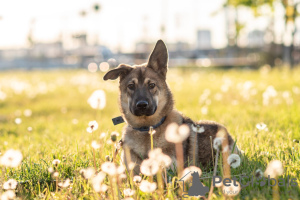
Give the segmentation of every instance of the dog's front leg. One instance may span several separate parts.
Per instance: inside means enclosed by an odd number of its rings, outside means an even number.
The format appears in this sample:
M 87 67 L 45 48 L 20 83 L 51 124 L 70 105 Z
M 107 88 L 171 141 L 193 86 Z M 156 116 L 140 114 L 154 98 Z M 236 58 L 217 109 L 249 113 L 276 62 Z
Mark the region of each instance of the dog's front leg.
M 129 173 L 132 171 L 134 175 L 138 175 L 140 172 L 140 166 L 142 162 L 142 161 L 141 157 L 137 155 L 134 151 L 127 146 L 124 146 L 122 153 L 122 160 L 124 163 Z

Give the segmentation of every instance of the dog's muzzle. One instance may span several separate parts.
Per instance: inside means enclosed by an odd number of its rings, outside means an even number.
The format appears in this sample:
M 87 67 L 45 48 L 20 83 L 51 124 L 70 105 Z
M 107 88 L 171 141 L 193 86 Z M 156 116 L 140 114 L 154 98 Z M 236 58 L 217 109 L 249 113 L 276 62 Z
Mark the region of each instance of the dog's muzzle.
M 135 108 L 131 109 L 130 109 L 133 114 L 137 116 L 141 116 L 145 115 L 146 116 L 150 116 L 154 114 L 156 110 L 156 105 L 153 105 L 146 100 L 140 100 L 138 101 L 137 101 L 133 107 Z

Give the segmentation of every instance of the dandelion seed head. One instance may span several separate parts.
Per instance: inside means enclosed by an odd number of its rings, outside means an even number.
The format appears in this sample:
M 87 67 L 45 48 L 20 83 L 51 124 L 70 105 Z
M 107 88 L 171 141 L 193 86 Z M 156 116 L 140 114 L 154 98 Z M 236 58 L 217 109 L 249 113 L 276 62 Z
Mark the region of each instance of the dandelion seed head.
M 6 151 L 2 157 L 0 159 L 0 165 L 2 165 L 8 167 L 18 167 L 20 164 L 23 158 L 22 153 L 20 151 L 11 149 L 7 151 Z
M 267 167 L 267 168 L 264 174 L 265 174 L 266 177 L 269 176 L 272 178 L 275 178 L 279 176 L 283 175 L 284 171 L 283 165 L 281 161 L 279 160 L 275 160 L 271 161 Z
M 135 163 L 131 162 L 128 164 L 128 169 L 131 170 L 133 170 L 135 166 Z
M 88 104 L 94 109 L 98 109 L 102 110 L 106 105 L 106 96 L 104 91 L 102 90 L 97 90 L 93 92 L 91 96 L 90 96 L 88 100 Z
M 263 174 L 262 170 L 258 169 L 255 171 L 255 177 L 258 178 L 262 177 L 263 175 Z
M 102 172 L 100 172 L 95 176 L 92 178 L 92 183 L 93 187 L 96 192 L 101 192 L 101 186 L 106 176 L 106 174 L 105 173 L 101 171 Z
M 159 163 L 154 159 L 145 159 L 142 163 L 140 167 L 140 169 L 141 173 L 147 176 L 152 176 L 156 174 L 158 172 L 159 168 Z
M 125 188 L 123 192 L 125 197 L 133 196 L 135 194 L 135 190 L 133 190 L 129 188 L 126 189 Z
M 202 170 L 198 167 L 194 166 L 190 166 L 186 168 L 185 168 L 182 173 L 184 175 L 188 174 L 188 175 L 183 177 L 183 178 L 180 179 L 186 181 L 187 181 L 193 178 L 192 177 L 190 174 L 187 173 L 192 172 L 198 172 L 199 176 L 203 175 L 202 174 Z
M 119 134 L 118 132 L 112 132 L 111 135 L 111 141 L 116 142 L 117 140 L 117 136 L 118 138 Z
M 96 142 L 98 141 L 92 141 L 92 144 L 91 145 L 93 149 L 98 149 L 102 146 Z
M 103 131 L 100 135 L 100 139 L 102 139 L 106 137 L 106 133 L 104 132 Z
M 101 167 L 102 171 L 106 173 L 111 176 L 113 176 L 117 174 L 117 168 L 115 164 L 111 162 L 106 162 L 102 164 Z
M 23 114 L 24 112 L 24 116 L 29 117 L 32 115 L 32 111 L 29 109 L 25 109 L 27 110 L 24 110 Z
M 17 186 L 18 183 L 17 182 L 15 179 L 10 179 L 3 184 L 3 189 L 8 190 L 15 190 Z
M 16 118 L 15 121 L 16 124 L 18 125 L 22 123 L 22 119 L 20 118 Z
M 56 178 L 60 175 L 59 174 L 58 172 L 54 172 L 53 175 L 54 178 Z
M 27 131 L 32 132 L 33 128 L 32 127 L 28 127 L 27 130 Z
M 157 161 L 159 165 L 159 166 L 166 167 L 166 168 L 170 166 L 172 162 L 172 159 L 167 155 L 163 153 L 161 148 L 157 148 L 153 150 L 152 150 L 148 153 L 149 159 L 153 159 Z
M 56 166 L 60 164 L 61 161 L 58 159 L 54 159 L 52 162 L 52 164 Z
M 157 186 L 157 185 L 154 181 L 153 183 L 146 181 L 148 180 L 145 180 L 141 181 L 141 182 L 139 187 L 141 191 L 148 193 L 154 192 L 156 190 Z
M 52 174 L 54 171 L 55 170 L 51 167 L 49 167 L 48 170 L 48 172 Z
M 87 132 L 91 133 L 96 130 L 98 129 L 98 123 L 94 120 L 95 121 L 90 121 L 88 125 Z
M 78 124 L 79 120 L 78 122 L 78 119 L 74 119 L 76 118 L 72 119 L 72 123 L 75 125 Z
M 9 190 L 7 191 L 3 193 L 2 192 L 1 199 L 2 200 L 10 200 L 15 199 L 16 195 L 14 194 L 16 193 L 11 190 Z
M 224 139 L 225 138 L 217 137 L 216 137 L 213 142 L 213 146 L 215 150 L 219 150 L 221 146 Z
M 267 126 L 267 125 L 261 122 L 262 123 L 257 123 L 256 126 L 257 129 L 261 131 L 264 130 L 266 130 Z
M 58 183 L 58 186 L 64 188 L 66 188 L 70 186 L 70 179 L 69 178 L 67 179 L 63 182 Z
M 141 176 L 135 175 L 133 178 L 133 182 L 138 183 L 140 183 L 142 179 Z
M 126 168 L 125 167 L 124 165 L 119 165 L 121 166 L 117 167 L 117 173 L 120 174 L 124 173 Z
M 85 168 L 83 172 L 82 170 L 84 178 L 87 179 L 91 179 L 95 174 L 95 169 L 92 167 L 88 167 L 86 170 Z
M 185 125 L 177 126 L 179 125 L 175 123 L 171 123 L 171 124 L 167 126 L 165 137 L 168 142 L 176 143 L 180 143 L 186 140 L 188 137 L 190 133 L 190 131 L 188 125 L 183 124 Z
M 232 154 L 229 156 L 228 157 L 227 161 L 229 165 L 233 168 L 236 168 L 240 166 L 241 160 L 239 155 L 237 154 Z

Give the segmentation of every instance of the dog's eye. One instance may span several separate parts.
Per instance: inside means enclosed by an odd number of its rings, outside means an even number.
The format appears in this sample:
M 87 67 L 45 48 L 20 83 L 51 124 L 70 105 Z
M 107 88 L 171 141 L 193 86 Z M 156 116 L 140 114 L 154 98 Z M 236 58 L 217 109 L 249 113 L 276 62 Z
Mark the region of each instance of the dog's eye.
M 134 89 L 134 84 L 129 84 L 127 87 L 132 90 Z
M 149 86 L 150 89 L 152 89 L 156 86 L 155 85 L 154 83 L 150 83 Z

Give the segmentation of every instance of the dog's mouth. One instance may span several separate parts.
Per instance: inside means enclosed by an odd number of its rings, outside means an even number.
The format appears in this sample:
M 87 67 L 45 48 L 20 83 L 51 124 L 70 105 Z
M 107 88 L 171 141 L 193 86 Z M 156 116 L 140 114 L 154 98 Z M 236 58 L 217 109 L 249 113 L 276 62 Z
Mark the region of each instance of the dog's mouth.
M 131 113 L 136 116 L 149 116 L 153 115 L 156 111 L 157 110 L 157 106 L 152 106 L 154 107 L 145 108 L 147 109 L 135 108 L 137 107 L 133 108 L 131 106 L 130 111 Z

